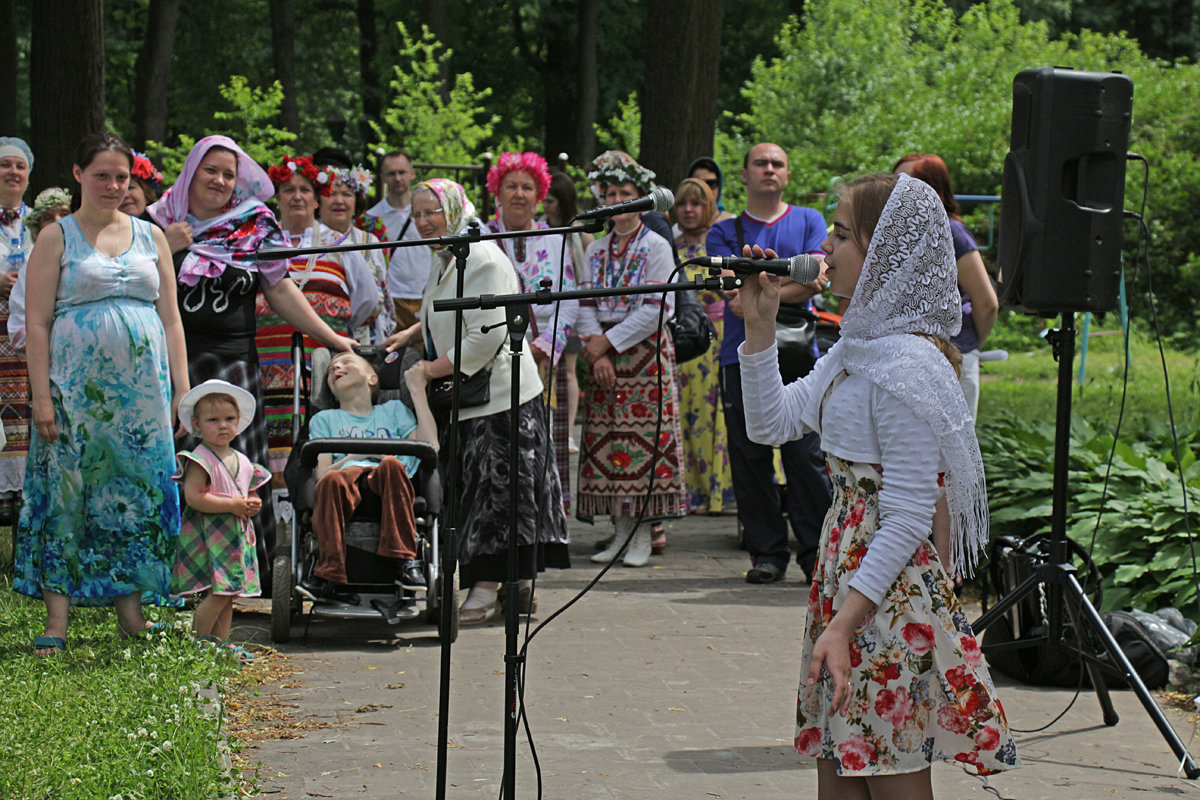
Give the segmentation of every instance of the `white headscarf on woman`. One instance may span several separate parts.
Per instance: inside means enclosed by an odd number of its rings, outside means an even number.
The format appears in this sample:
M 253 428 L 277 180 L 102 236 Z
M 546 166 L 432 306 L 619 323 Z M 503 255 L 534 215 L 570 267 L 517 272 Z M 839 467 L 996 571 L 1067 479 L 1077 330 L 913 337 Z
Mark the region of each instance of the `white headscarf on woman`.
M 832 379 L 842 370 L 865 377 L 903 403 L 933 429 L 946 470 L 945 479 L 951 526 L 950 569 L 970 575 L 988 539 L 988 512 L 983 464 L 974 430 L 974 422 L 952 366 L 935 344 L 915 334 L 933 334 L 948 341 L 961 328 L 961 302 L 957 287 L 957 271 L 948 219 L 937 193 L 925 182 L 900 174 L 871 237 L 858 283 L 842 322 L 840 341 L 818 362 L 812 379 L 816 385 L 801 415 L 804 423 L 820 431 L 820 404 Z

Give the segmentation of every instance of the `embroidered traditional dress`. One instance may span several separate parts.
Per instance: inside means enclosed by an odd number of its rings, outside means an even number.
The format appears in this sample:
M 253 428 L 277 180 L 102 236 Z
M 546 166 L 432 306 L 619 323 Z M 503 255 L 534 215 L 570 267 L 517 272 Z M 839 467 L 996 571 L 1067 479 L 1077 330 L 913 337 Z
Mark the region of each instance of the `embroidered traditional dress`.
M 132 246 L 115 259 L 102 255 L 85 239 L 73 216 L 60 221 L 64 234 L 64 248 L 50 336 L 50 388 L 59 436 L 52 444 L 35 435 L 31 442 L 19 528 L 14 589 L 32 597 L 41 597 L 43 588 L 69 596 L 79 605 L 108 605 L 117 597 L 141 591 L 144 602 L 167 603 L 180 519 L 177 488 L 171 480 L 175 460 L 171 424 L 171 385 L 165 334 L 155 305 L 159 291 L 158 253 L 150 224 L 134 218 Z
M 638 516 L 653 476 L 653 490 L 646 518 L 678 517 L 684 515 L 683 458 L 680 434 L 673 345 L 666 327 L 656 328 L 663 295 L 641 294 L 581 301 L 580 335 L 607 332 L 616 352 L 610 352 L 616 375 L 615 387 L 606 390 L 592 382 L 584 396 L 585 415 L 579 463 L 578 516 L 587 520 L 597 515 Z M 642 226 L 621 246 L 612 234 L 594 242 L 586 252 L 593 284 L 605 287 L 635 286 L 666 281 L 674 267 L 669 244 L 659 235 Z M 674 302 L 668 292 L 667 319 Z
M 216 594 L 250 597 L 262 594 L 253 524 L 230 513 L 203 513 L 184 504 L 179 544 L 172 579 L 173 594 L 184 595 L 209 590 Z M 254 464 L 242 453 L 235 451 L 237 466 L 232 474 L 220 457 L 202 444 L 193 451 L 183 451 L 177 454 L 179 470 L 171 477 L 181 483 L 188 464 L 193 464 L 207 474 L 209 484 L 208 493 L 218 497 L 245 498 L 270 481 L 271 475 L 265 468 Z
M 690 513 L 718 514 L 736 506 L 721 399 L 719 359 L 724 317 L 724 298 L 715 290 L 698 290 L 698 297 L 714 326 L 716 335 L 710 351 L 678 366 L 676 376 L 679 388 L 681 437 L 685 460 L 685 486 Z M 681 262 L 706 255 L 704 244 L 687 244 L 678 238 L 676 244 Z M 707 267 L 685 267 L 687 281 L 709 278 Z
M 552 356 L 555 382 L 551 396 L 551 432 L 562 490 L 564 511 L 570 513 L 570 466 L 566 364 L 561 357 L 568 338 L 573 334 L 578 308 L 578 300 L 569 300 L 554 304 L 531 305 L 531 345 Z M 542 280 L 549 280 L 550 291 L 568 291 L 577 288 L 570 250 L 563 252 L 564 236 L 534 236 L 497 241 L 512 263 L 521 282 L 523 292 L 532 293 L 542 289 Z M 508 230 L 500 217 L 488 221 L 488 228 L 496 233 Z M 535 228 L 547 228 L 544 222 L 535 222 Z M 560 286 L 560 261 L 563 257 L 562 281 Z M 549 375 L 542 375 L 544 383 Z
M 3 424 L 7 441 L 0 453 L 0 497 L 20 492 L 24 479 L 29 442 L 30 424 L 29 389 L 25 357 L 13 347 L 7 331 L 9 300 L 7 296 L 0 299 L 0 420 Z M 0 269 L 10 273 L 21 270 L 33 248 L 34 242 L 24 223 L 28 208 L 23 202 L 0 226 Z

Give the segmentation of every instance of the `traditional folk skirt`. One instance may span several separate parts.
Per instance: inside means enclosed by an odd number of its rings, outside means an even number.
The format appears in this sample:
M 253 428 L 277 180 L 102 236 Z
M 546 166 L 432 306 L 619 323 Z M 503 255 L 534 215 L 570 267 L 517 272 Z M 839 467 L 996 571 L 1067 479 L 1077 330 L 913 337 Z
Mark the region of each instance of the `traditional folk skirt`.
M 646 519 L 681 517 L 687 512 L 684 496 L 684 458 L 681 443 L 673 344 L 666 330 L 662 331 L 661 359 L 654 335 L 623 352 L 612 356 L 616 378 L 613 389 L 603 389 L 591 382 L 584 397 L 585 414 L 576 500 L 579 518 L 589 521 L 596 515 L 639 516 L 649 490 L 653 491 L 644 515 Z

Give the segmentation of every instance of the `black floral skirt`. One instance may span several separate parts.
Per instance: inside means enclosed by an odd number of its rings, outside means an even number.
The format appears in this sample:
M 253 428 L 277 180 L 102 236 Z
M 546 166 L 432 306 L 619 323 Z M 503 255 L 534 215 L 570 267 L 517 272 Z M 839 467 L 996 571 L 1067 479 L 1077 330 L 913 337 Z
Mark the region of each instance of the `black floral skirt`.
M 462 468 L 457 496 L 461 498 L 458 510 L 458 554 L 461 567 L 460 584 L 465 587 L 480 581 L 503 581 L 506 577 L 510 498 L 509 411 L 461 421 L 457 432 Z M 561 484 L 547 425 L 544 401 L 539 396 L 518 407 L 518 506 L 517 539 L 521 578 L 531 578 L 536 570 L 569 567 L 569 535 L 563 506 Z

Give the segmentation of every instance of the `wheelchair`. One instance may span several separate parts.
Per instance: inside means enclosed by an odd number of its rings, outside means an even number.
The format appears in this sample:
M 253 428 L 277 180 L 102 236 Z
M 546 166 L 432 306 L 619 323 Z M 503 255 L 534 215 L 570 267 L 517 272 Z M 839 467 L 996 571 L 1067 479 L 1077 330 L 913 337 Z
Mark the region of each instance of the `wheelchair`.
M 272 565 L 271 639 L 279 644 L 290 640 L 293 622 L 303 615 L 306 627 L 313 616 L 346 619 L 384 619 L 390 626 L 421 618 L 437 627 L 439 638 L 458 638 L 458 592 L 453 592 L 449 626 L 442 624 L 442 604 L 441 539 L 439 533 L 442 493 L 437 451 L 430 443 L 403 439 L 308 439 L 308 423 L 317 412 L 337 405 L 325 381 L 332 355 L 323 347 L 312 351 L 311 368 L 306 362 L 302 340 L 298 332 L 292 339 L 292 358 L 296 379 L 293 400 L 293 448 L 284 474 L 293 510 L 290 542 L 279 543 Z M 378 497 L 367 490 L 345 531 L 347 590 L 331 597 L 314 594 L 303 585 L 317 561 L 317 536 L 312 526 L 316 463 L 319 454 L 349 452 L 385 456 L 414 456 L 420 460 L 418 475 L 412 476 L 417 550 L 415 557 L 421 562 L 426 586 L 425 590 L 403 589 L 396 578 L 393 560 L 377 555 L 381 503 Z M 388 355 L 381 347 L 363 346 L 354 350 L 374 365 L 380 380 L 379 402 L 398 399 L 412 406 L 402 373 L 420 357 L 414 350 Z M 306 601 L 310 610 L 302 614 Z

